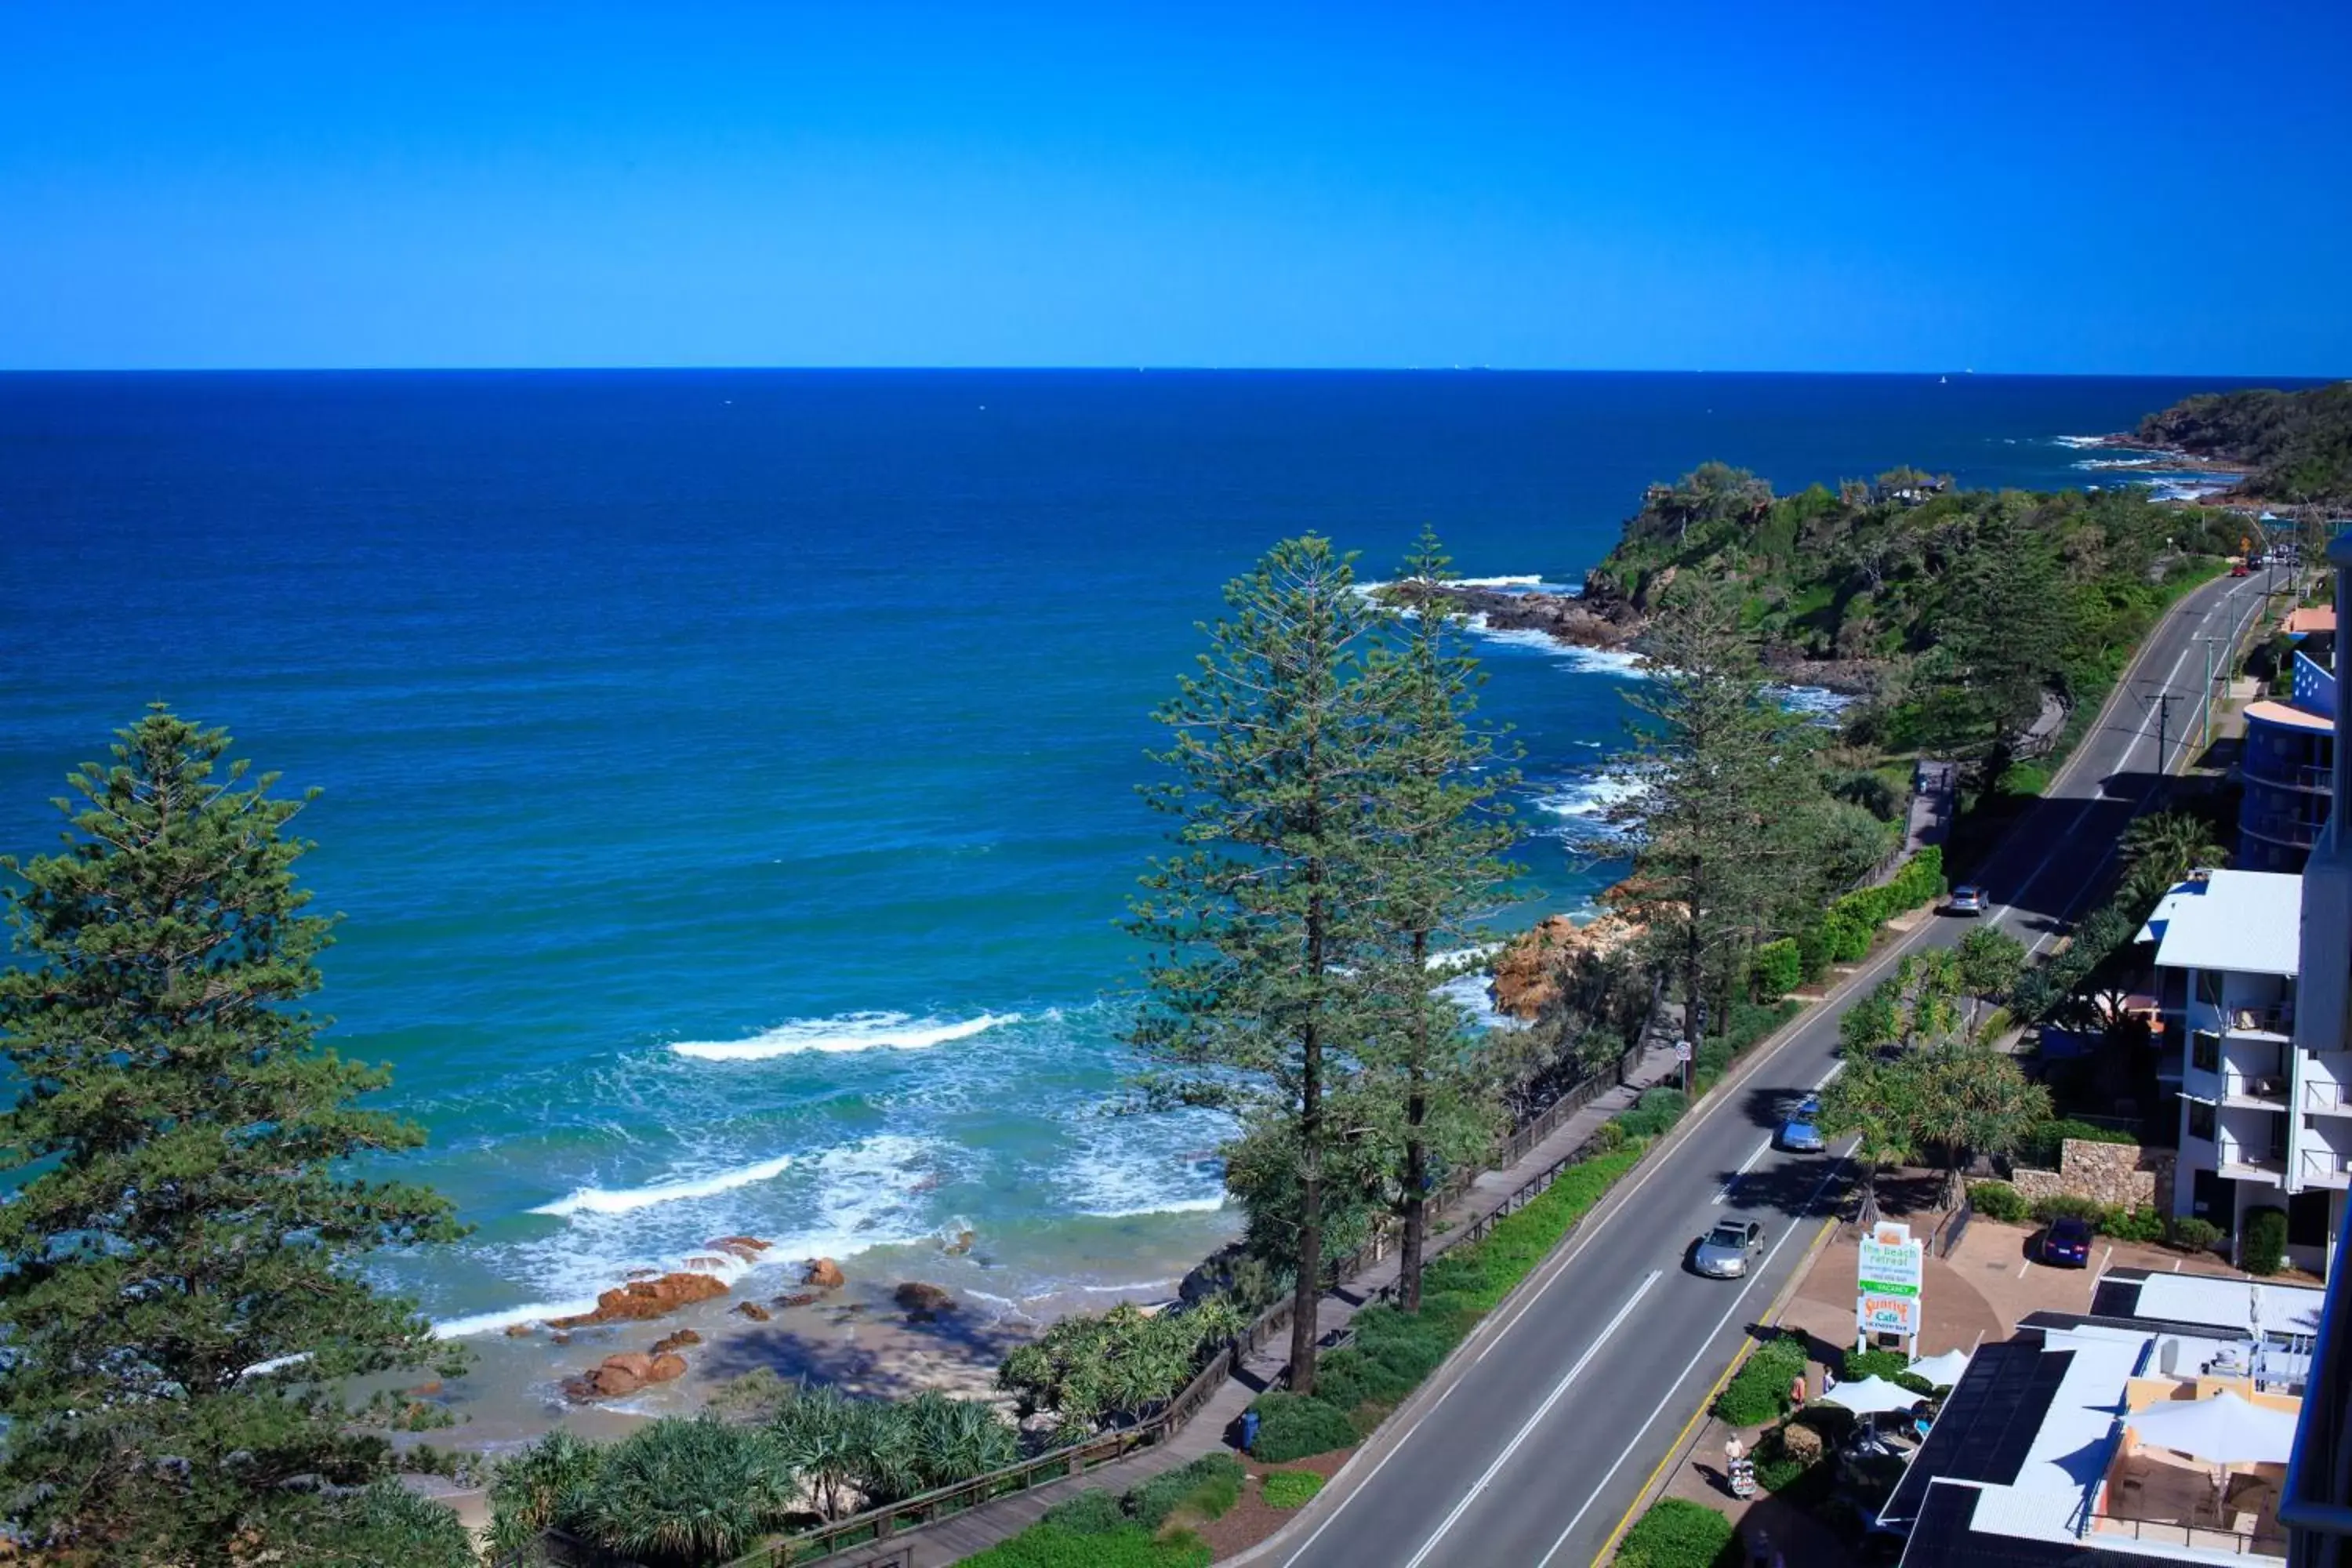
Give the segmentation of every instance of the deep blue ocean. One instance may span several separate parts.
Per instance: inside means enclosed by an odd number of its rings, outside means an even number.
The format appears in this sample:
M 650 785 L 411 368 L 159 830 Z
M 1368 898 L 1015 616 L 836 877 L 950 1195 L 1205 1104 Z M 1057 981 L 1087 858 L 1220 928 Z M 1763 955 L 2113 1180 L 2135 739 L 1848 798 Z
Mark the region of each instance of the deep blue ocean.
M 1286 533 L 1328 532 L 1383 577 L 1423 523 L 1437 527 L 1465 575 L 1579 582 L 1650 484 L 1719 457 L 1790 488 L 1911 464 L 1984 486 L 2096 483 L 2064 437 L 2115 430 L 2210 381 L 1587 374 L 740 373 L 0 375 L 0 847 L 28 854 L 54 846 L 61 780 L 152 699 L 236 732 L 239 752 L 323 795 L 301 818 L 319 907 L 345 914 L 319 1002 L 343 1052 L 394 1066 L 391 1101 L 431 1131 L 409 1170 L 450 1193 L 479 1231 L 456 1253 L 384 1262 L 442 1320 L 574 1300 L 729 1232 L 771 1237 L 792 1258 L 979 1232 L 953 1282 L 1006 1299 L 1157 1279 L 1223 1233 L 1213 1121 L 1105 1118 L 1138 945 L 1116 923 L 1161 828 L 1138 798 L 1156 705 L 1187 668 L 1223 583 Z M 1523 742 L 1526 895 L 1503 925 L 1582 905 L 1614 872 L 1592 819 L 1625 715 L 1630 663 L 1494 637 L 1486 704 Z

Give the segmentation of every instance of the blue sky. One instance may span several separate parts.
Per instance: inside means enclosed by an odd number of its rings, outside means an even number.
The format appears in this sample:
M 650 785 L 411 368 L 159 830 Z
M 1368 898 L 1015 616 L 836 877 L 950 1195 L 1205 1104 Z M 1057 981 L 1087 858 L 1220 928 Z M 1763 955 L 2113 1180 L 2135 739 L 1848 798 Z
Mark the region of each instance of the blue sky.
M 2352 5 L 2158 4 L 1407 5 L 744 4 L 205 5 L 20 0 L 0 16 L 0 367 L 1089 364 L 1910 370 L 2301 374 L 2352 374 Z

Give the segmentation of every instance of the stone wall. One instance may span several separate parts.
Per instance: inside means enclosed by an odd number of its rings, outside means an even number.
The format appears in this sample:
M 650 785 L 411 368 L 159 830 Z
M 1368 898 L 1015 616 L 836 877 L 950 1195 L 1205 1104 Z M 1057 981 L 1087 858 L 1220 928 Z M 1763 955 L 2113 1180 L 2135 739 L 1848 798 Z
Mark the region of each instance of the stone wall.
M 2171 1199 L 2175 1157 L 2171 1151 L 2067 1139 L 2062 1144 L 2060 1169 L 2054 1172 L 2019 1167 L 2012 1171 L 2011 1184 L 2029 1202 L 2058 1195 L 2090 1199 L 2109 1206 L 2150 1207 L 2168 1212 Z

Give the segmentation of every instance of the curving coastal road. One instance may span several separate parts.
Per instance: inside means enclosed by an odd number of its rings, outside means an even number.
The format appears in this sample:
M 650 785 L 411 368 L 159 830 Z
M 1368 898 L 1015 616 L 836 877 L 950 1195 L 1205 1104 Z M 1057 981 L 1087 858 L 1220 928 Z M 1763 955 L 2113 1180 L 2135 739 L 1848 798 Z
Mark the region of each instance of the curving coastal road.
M 1815 1010 L 1702 1107 L 1480 1330 L 1284 1537 L 1250 1560 L 1287 1568 L 1479 1568 L 1590 1564 L 1739 1342 L 1781 1289 L 1820 1225 L 1835 1157 L 1785 1155 L 1769 1146 L 1780 1107 L 1832 1073 L 1843 1006 L 1908 950 L 1956 942 L 1976 922 L 1936 918 L 1878 955 L 1836 1001 Z M 1994 903 L 1986 914 L 2039 950 L 2057 934 L 2105 868 L 2123 826 L 2192 745 L 2206 637 L 2230 637 L 2261 606 L 2262 578 L 2221 579 L 2184 597 L 2151 635 L 2100 721 L 2042 801 L 1979 876 Z M 1685 1268 L 1691 1239 L 1727 1214 L 1761 1220 L 1769 1250 L 1745 1281 L 1706 1280 Z M 2175 698 L 2159 769 L 2157 696 Z

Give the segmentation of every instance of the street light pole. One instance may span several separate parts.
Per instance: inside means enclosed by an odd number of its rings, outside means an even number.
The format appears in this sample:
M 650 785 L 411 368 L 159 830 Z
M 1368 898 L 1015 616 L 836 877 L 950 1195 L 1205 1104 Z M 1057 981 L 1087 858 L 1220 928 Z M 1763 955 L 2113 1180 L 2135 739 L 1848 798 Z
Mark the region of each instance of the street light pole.
M 2204 685 L 2200 707 L 2200 753 L 2211 745 L 2210 706 L 2214 677 L 2213 665 L 2213 644 L 2223 639 L 2217 636 L 2207 635 L 2198 639 L 2205 645 L 2205 669 Z

